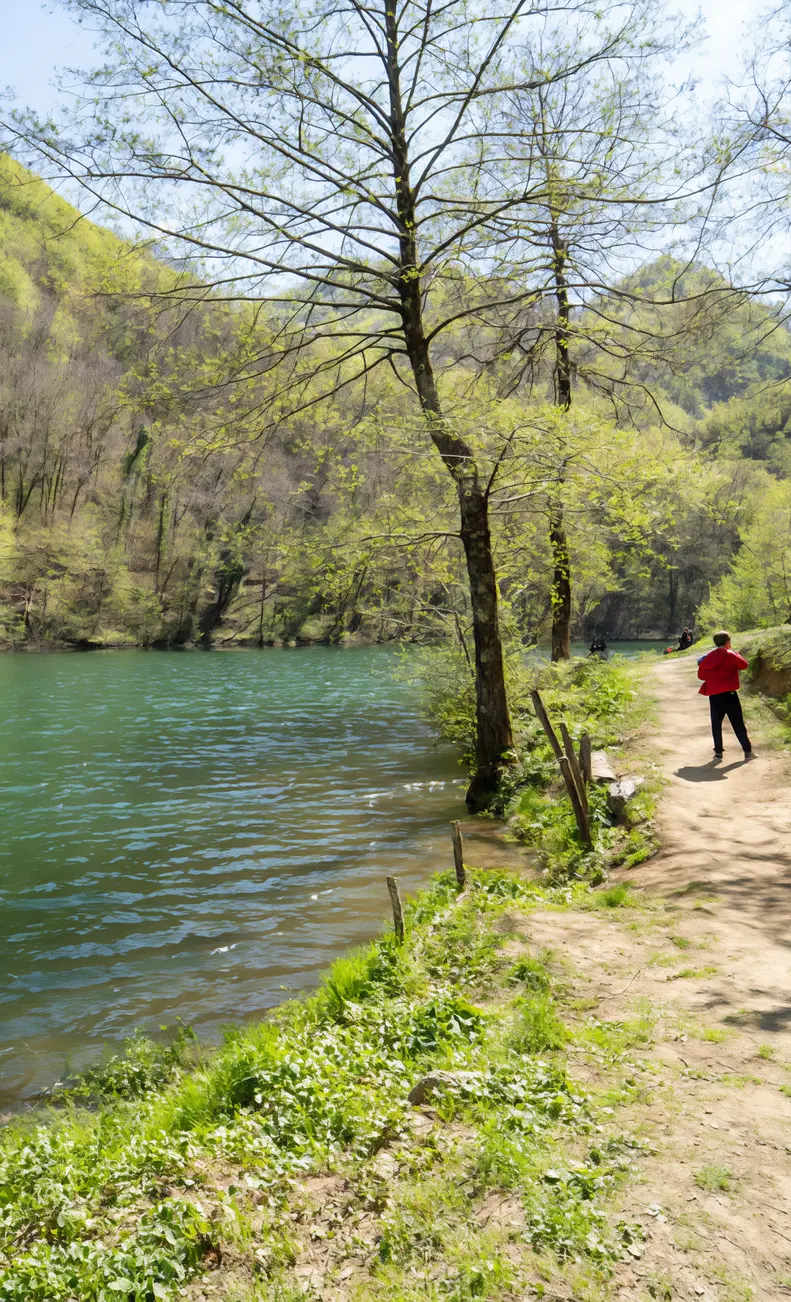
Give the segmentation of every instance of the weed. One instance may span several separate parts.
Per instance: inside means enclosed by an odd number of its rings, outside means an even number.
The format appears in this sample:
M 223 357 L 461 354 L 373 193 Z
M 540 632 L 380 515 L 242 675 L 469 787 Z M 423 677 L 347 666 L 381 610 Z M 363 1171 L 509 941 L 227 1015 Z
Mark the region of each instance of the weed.
M 733 1188 L 733 1173 L 727 1166 L 715 1165 L 706 1165 L 695 1173 L 695 1181 L 699 1188 L 708 1192 L 729 1191 Z
M 546 992 L 550 986 L 550 979 L 549 974 L 545 966 L 537 960 L 530 958 L 521 960 L 511 969 L 510 980 L 515 984 L 523 984 L 528 990 Z
M 158 1044 L 148 1037 L 138 1033 L 124 1041 L 122 1052 L 107 1055 L 97 1064 L 89 1067 L 71 1081 L 59 1082 L 49 1094 L 54 1102 L 63 1102 L 69 1099 L 93 1099 L 98 1101 L 139 1098 L 152 1090 L 158 1090 L 174 1079 L 179 1069 L 187 1063 L 194 1048 L 195 1036 L 192 1029 L 179 1025 L 170 1043 Z M 170 1028 L 162 1026 L 163 1033 Z
M 608 908 L 616 908 L 624 906 L 628 902 L 631 887 L 629 882 L 622 881 L 603 891 L 597 892 L 596 898 L 596 902 L 603 905 Z
M 763 1060 L 772 1061 L 775 1056 L 775 1050 L 773 1046 L 765 1044 L 759 1046 L 757 1052 L 757 1056 Z
M 729 1037 L 729 1033 L 725 1028 L 703 1028 L 699 1033 L 699 1037 L 702 1041 L 713 1043 L 721 1043 L 726 1041 Z
M 649 1296 L 659 1302 L 671 1302 L 677 1295 L 677 1289 L 671 1276 L 667 1272 L 651 1273 L 647 1278 L 646 1285 Z
M 606 1021 L 595 1019 L 577 1031 L 575 1037 L 578 1043 L 587 1044 L 597 1049 L 606 1061 L 612 1062 L 621 1059 L 629 1049 L 650 1042 L 655 1022 L 655 1013 L 649 1008 L 643 1008 L 637 1017 L 623 1021 Z
M 678 935 L 670 935 L 671 942 L 678 948 L 684 950 L 691 948 L 692 942 L 688 939 Z
M 518 1054 L 537 1054 L 562 1048 L 569 1038 L 566 1029 L 558 1017 L 552 1000 L 546 994 L 520 999 L 518 1015 L 514 1026 L 508 1037 L 507 1043 L 512 1050 Z
M 727 1268 L 719 1263 L 712 1263 L 710 1267 L 712 1273 L 719 1281 L 723 1287 L 720 1296 L 724 1302 L 751 1302 L 755 1297 L 755 1291 L 748 1282 L 735 1276 L 731 1268 Z
M 696 969 L 687 968 L 675 973 L 667 979 L 671 981 L 681 979 L 702 979 L 716 974 L 718 970 L 715 966 L 708 965 L 704 967 Z

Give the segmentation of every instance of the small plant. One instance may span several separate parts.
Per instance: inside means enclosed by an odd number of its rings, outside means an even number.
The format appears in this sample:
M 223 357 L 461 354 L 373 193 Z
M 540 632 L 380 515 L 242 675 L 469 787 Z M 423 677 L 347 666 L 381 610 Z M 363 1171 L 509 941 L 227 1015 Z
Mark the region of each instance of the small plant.
M 701 1032 L 699 1038 L 706 1042 L 715 1043 L 722 1043 L 728 1039 L 728 1031 L 722 1028 L 704 1028 Z
M 690 979 L 702 979 L 716 974 L 718 969 L 710 964 L 704 967 L 698 969 L 686 968 L 671 975 L 667 980 Z
M 125 1040 L 122 1052 L 107 1056 L 99 1063 L 88 1067 L 72 1081 L 61 1084 L 53 1090 L 52 1097 L 55 1102 L 79 1098 L 101 1100 L 140 1098 L 152 1090 L 161 1089 L 172 1079 L 180 1066 L 184 1064 L 195 1042 L 194 1032 L 189 1027 L 179 1026 L 170 1043 L 160 1044 L 139 1033 Z
M 695 1175 L 695 1181 L 699 1188 L 708 1192 L 727 1192 L 733 1188 L 734 1178 L 733 1173 L 727 1166 L 712 1164 L 703 1166 Z
M 759 1046 L 757 1053 L 757 1056 L 763 1060 L 772 1061 L 775 1056 L 775 1051 L 773 1046 L 765 1044 Z
M 521 984 L 531 991 L 546 992 L 550 985 L 550 978 L 546 967 L 537 960 L 531 958 L 527 958 L 516 963 L 511 971 L 510 980 L 515 984 Z
M 629 882 L 621 881 L 605 890 L 597 893 L 596 898 L 598 903 L 602 904 L 608 908 L 615 908 L 622 907 L 628 903 L 631 886 Z
M 538 995 L 521 1001 L 517 1022 L 508 1038 L 509 1047 L 516 1052 L 522 1054 L 536 1054 L 562 1048 L 569 1038 L 566 1029 L 558 1017 L 552 1000 L 545 995 Z

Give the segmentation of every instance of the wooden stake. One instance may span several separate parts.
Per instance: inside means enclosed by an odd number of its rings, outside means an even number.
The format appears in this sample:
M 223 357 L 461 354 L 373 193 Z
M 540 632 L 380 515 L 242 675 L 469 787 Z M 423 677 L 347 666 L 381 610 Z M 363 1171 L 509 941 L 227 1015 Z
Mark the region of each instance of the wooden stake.
M 575 817 L 580 835 L 586 848 L 591 848 L 592 843 L 588 815 L 583 805 L 569 761 L 566 755 L 562 755 L 559 761 L 565 780 L 574 811 Z
M 531 697 L 536 714 L 550 742 L 550 744 L 557 760 L 560 761 L 563 755 L 563 751 L 548 716 L 538 690 L 534 689 L 531 692 Z
M 584 733 L 580 740 L 579 755 L 579 765 L 583 780 L 586 785 L 591 782 L 592 772 L 592 757 L 591 740 L 588 733 Z
M 587 799 L 581 777 L 578 782 L 576 774 L 579 768 L 572 747 L 571 752 L 574 757 L 574 767 L 560 745 L 538 691 L 533 688 L 531 695 L 535 711 L 550 742 L 553 751 L 559 763 L 572 804 L 579 832 L 586 847 L 590 848 L 592 843 L 587 808 Z M 569 736 L 565 725 L 561 726 Z
M 581 803 L 587 814 L 588 805 L 586 789 L 579 763 L 569 731 L 565 722 L 560 722 L 560 728 L 566 756 L 579 793 Z
M 401 944 L 404 942 L 405 934 L 402 906 L 399 891 L 397 880 L 389 875 L 386 880 L 392 907 L 394 927 L 397 943 Z
M 463 837 L 460 828 L 459 820 L 451 822 L 453 844 L 454 862 L 456 876 L 459 892 L 465 891 L 467 884 L 466 873 L 463 858 Z

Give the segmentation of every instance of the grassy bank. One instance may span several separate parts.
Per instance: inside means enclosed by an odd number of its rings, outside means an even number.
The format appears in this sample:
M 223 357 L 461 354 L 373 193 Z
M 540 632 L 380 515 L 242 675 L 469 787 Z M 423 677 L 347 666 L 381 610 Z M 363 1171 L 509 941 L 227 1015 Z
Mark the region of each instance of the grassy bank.
M 598 1298 L 614 1262 L 634 1248 L 641 1232 L 610 1214 L 609 1201 L 639 1142 L 619 1130 L 616 1106 L 635 1092 L 627 1048 L 641 1028 L 590 1021 L 572 1034 L 563 1021 L 564 992 L 522 936 L 532 910 L 539 904 L 570 907 L 573 891 L 546 891 L 512 874 L 479 871 L 465 897 L 457 900 L 450 878 L 440 878 L 409 908 L 407 944 L 399 948 L 390 934 L 336 965 L 318 995 L 284 1009 L 270 1022 L 236 1034 L 204 1064 L 139 1050 L 131 1071 L 113 1062 L 89 1082 L 97 1106 L 87 1110 L 80 1101 L 5 1129 L 1 1161 L 3 1258 L 0 1297 L 5 1301 L 170 1298 L 284 1299 L 325 1296 L 392 1299 L 521 1297 L 559 1275 L 574 1280 L 575 1298 Z M 606 1055 L 610 1067 L 607 1091 L 594 1096 L 577 1086 L 568 1065 L 570 1047 Z M 423 1102 L 410 1102 L 409 1093 L 423 1080 Z M 498 1204 L 509 1206 L 507 1219 L 492 1215 Z
M 508 820 L 515 838 L 535 852 L 535 861 L 547 880 L 558 882 L 583 879 L 595 883 L 603 881 L 611 867 L 634 867 L 655 851 L 652 819 L 658 787 L 655 765 L 633 751 L 627 761 L 623 748 L 637 735 L 653 709 L 650 697 L 640 687 L 644 667 L 654 660 L 581 658 L 558 664 L 528 661 L 521 650 L 508 655 L 508 685 L 515 744 L 514 762 L 505 773 L 493 811 Z M 592 852 L 583 847 L 556 760 L 532 705 L 531 691 L 537 688 L 556 727 L 564 720 L 576 747 L 587 732 L 594 750 L 605 750 L 618 768 L 637 762 L 644 783 L 630 805 L 628 817 L 616 823 L 607 807 L 607 784 L 589 788 L 590 814 L 595 843 Z M 475 716 L 473 684 L 461 658 L 447 651 L 424 652 L 420 676 L 424 686 L 430 719 L 443 737 L 457 746 L 472 769 L 475 746 Z
M 782 625 L 764 629 L 754 629 L 733 635 L 733 646 L 749 660 L 749 667 L 742 677 L 742 683 L 751 697 L 751 716 L 763 726 L 765 743 L 786 747 L 791 739 L 791 625 Z M 710 642 L 701 649 L 710 650 Z
M 608 1281 L 618 1260 L 639 1254 L 640 1228 L 619 1218 L 612 1198 L 640 1143 L 619 1126 L 618 1109 L 640 1091 L 630 1050 L 646 1038 L 643 1022 L 603 1021 L 575 1000 L 564 968 L 530 946 L 530 915 L 537 909 L 612 908 L 624 902 L 626 887 L 592 890 L 590 880 L 646 832 L 644 810 L 639 827 L 615 828 L 598 804 L 596 849 L 585 855 L 536 723 L 517 705 L 520 757 L 504 797 L 519 835 L 537 850 L 542 876 L 477 869 L 461 898 L 450 875 L 440 877 L 408 907 L 406 944 L 399 946 L 390 932 L 334 966 L 317 995 L 286 1006 L 261 1025 L 232 1032 L 218 1051 L 203 1051 L 184 1033 L 169 1050 L 136 1040 L 125 1055 L 94 1069 L 53 1107 L 8 1125 L 0 1141 L 0 1302 L 79 1302 L 221 1297 L 231 1302 L 309 1298 L 409 1300 L 542 1297 L 552 1282 L 565 1281 L 580 1302 L 608 1297 Z M 539 670 L 548 707 L 563 713 L 576 736 L 587 728 L 597 744 L 615 745 L 640 714 L 632 669 L 616 663 Z M 570 1063 L 595 1062 L 606 1083 L 593 1092 L 580 1087 Z

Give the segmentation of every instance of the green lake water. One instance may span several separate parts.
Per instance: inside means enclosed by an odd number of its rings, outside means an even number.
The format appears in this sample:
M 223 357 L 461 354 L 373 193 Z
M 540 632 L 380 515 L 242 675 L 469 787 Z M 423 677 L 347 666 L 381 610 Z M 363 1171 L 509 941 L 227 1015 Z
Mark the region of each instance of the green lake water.
M 414 689 L 393 679 L 397 653 L 389 648 L 315 648 L 210 654 L 131 651 L 0 656 L 0 1106 L 22 1101 L 138 1028 L 153 1032 L 180 1017 L 204 1036 L 218 1036 L 222 1025 L 258 1016 L 290 992 L 310 987 L 335 956 L 374 933 L 389 910 L 384 875 L 396 874 L 408 892 L 451 861 L 448 820 L 463 816 L 464 777 L 450 748 L 436 744 L 418 713 Z M 491 824 L 467 825 L 473 848 L 490 834 Z

